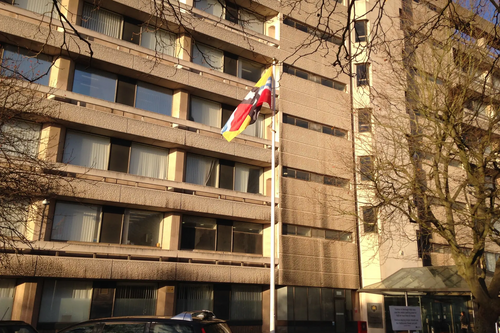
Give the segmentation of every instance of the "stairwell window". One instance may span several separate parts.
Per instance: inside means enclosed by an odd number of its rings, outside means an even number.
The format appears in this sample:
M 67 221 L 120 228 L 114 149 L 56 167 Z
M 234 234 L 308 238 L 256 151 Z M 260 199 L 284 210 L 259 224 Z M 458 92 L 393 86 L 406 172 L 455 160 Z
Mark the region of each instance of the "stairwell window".
M 362 181 L 368 181 L 373 180 L 374 172 L 374 168 L 373 157 L 371 156 L 361 156 L 359 159 L 360 167 L 359 171 L 360 171 Z
M 361 207 L 362 213 L 363 224 L 364 228 L 363 228 L 365 233 L 376 233 L 377 231 L 377 211 L 375 207 L 368 207 L 364 206 L 366 207 Z
M 358 132 L 361 133 L 371 132 L 371 128 L 372 114 L 371 109 L 359 109 L 358 112 Z
M 365 63 L 361 64 L 357 64 L 356 67 L 356 71 L 357 85 L 358 87 L 363 86 L 368 86 L 369 84 L 369 64 Z
M 355 21 L 355 41 L 358 42 L 366 42 L 367 40 L 367 22 L 369 22 L 365 20 Z

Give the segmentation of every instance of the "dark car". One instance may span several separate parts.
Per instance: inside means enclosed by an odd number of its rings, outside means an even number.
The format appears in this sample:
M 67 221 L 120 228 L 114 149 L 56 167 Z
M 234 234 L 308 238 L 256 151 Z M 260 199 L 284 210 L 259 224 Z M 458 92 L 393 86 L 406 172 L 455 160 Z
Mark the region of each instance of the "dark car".
M 23 321 L 0 321 L 0 333 L 37 333 L 37 331 L 29 324 Z
M 146 316 L 117 317 L 96 319 L 76 324 L 59 331 L 59 333 L 231 333 L 230 329 L 225 321 L 216 318 L 212 312 L 204 310 L 198 311 L 184 312 L 173 317 Z

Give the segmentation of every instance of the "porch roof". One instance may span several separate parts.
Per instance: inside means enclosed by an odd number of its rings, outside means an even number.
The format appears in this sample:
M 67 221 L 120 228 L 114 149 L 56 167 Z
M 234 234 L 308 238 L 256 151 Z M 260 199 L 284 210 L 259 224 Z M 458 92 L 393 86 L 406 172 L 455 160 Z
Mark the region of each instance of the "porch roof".
M 374 293 L 388 295 L 404 295 L 405 291 L 409 295 L 420 295 L 429 293 L 442 294 L 454 294 L 459 295 L 470 294 L 470 290 L 463 278 L 459 276 L 455 266 L 429 266 L 427 267 L 419 267 L 403 268 L 388 277 L 377 283 L 369 285 L 359 289 L 359 292 Z

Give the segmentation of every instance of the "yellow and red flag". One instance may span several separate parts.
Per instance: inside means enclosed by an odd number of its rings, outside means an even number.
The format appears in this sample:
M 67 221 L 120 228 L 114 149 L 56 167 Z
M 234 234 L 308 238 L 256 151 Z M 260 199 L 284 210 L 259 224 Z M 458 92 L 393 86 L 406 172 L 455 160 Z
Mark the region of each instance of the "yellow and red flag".
M 270 67 L 246 96 L 245 98 L 236 108 L 221 131 L 221 133 L 224 137 L 229 142 L 246 129 L 247 126 L 254 123 L 257 119 L 263 103 L 271 104 L 272 78 L 272 67 Z

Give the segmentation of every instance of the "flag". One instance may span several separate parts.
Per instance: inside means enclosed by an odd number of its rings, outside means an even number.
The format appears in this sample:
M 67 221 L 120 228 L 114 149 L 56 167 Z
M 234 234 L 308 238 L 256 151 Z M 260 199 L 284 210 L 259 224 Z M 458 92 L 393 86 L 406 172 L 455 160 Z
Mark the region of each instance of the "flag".
M 270 67 L 264 74 L 244 99 L 236 108 L 221 131 L 221 133 L 224 137 L 229 142 L 247 128 L 247 126 L 254 123 L 257 119 L 263 103 L 265 102 L 271 105 L 272 75 L 272 67 Z

